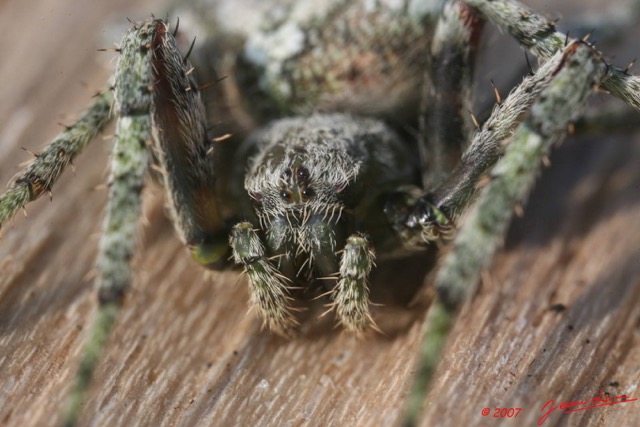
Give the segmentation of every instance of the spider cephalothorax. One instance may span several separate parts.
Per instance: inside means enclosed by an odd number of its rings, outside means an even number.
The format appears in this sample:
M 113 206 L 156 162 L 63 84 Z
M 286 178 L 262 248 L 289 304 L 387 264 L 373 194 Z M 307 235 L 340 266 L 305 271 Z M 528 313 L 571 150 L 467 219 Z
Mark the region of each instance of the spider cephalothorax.
M 392 236 L 382 208 L 387 194 L 403 184 L 412 183 L 417 176 L 417 167 L 409 151 L 396 134 L 379 121 L 354 117 L 342 114 L 331 114 L 281 120 L 250 137 L 246 144 L 250 149 L 240 151 L 250 158 L 244 185 L 254 207 L 262 231 L 258 234 L 264 241 L 265 253 L 275 258 L 272 267 L 287 279 L 269 279 L 269 285 L 261 283 L 265 279 L 246 267 L 255 289 L 285 289 L 287 280 L 335 277 L 338 282 L 334 296 L 334 301 L 340 301 L 340 292 L 356 292 L 360 294 L 353 302 L 358 313 L 354 318 L 342 317 L 341 322 L 349 328 L 360 330 L 370 321 L 367 312 L 366 281 L 374 257 L 368 239 L 356 234 L 366 229 L 377 230 L 369 235 L 374 246 L 391 247 Z M 256 261 L 240 254 L 247 250 L 234 234 L 231 244 L 237 262 L 245 264 Z M 348 239 L 359 244 L 346 247 L 347 252 L 355 250 L 363 253 L 361 262 L 354 262 L 361 257 L 354 255 L 352 263 L 340 255 Z M 350 311 L 336 303 L 338 312 Z M 262 313 L 270 323 L 269 308 Z M 349 271 L 350 278 L 342 274 L 341 270 Z M 251 252 L 253 257 L 260 257 L 259 252 Z

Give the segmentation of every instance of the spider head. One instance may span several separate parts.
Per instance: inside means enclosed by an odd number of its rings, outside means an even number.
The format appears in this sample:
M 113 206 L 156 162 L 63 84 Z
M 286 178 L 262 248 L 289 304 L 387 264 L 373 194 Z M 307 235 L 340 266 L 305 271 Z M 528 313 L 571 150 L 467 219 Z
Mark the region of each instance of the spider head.
M 327 166 L 336 164 L 326 159 L 327 150 L 315 151 L 298 144 L 283 149 L 280 144 L 255 163 L 246 180 L 245 185 L 252 200 L 264 234 L 268 252 L 273 255 L 283 255 L 297 272 L 304 264 L 323 274 L 333 274 L 338 268 L 336 248 L 341 247 L 346 237 L 347 223 L 343 215 L 345 208 L 343 196 L 357 169 L 351 168 L 349 173 L 344 169 Z

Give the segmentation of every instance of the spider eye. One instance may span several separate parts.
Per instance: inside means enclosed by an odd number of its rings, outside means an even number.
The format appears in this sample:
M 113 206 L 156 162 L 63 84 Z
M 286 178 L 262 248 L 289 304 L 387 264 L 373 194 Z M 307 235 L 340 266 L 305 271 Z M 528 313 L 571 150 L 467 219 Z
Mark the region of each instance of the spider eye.
M 285 201 L 291 203 L 293 200 L 293 196 L 291 192 L 286 190 L 282 190 L 280 193 L 281 198 Z
M 315 194 L 315 191 L 311 188 L 307 188 L 303 190 L 301 194 L 306 199 L 312 198 Z
M 309 177 L 309 173 L 308 169 L 302 166 L 297 169 L 297 176 L 299 180 L 305 182 L 308 178 Z

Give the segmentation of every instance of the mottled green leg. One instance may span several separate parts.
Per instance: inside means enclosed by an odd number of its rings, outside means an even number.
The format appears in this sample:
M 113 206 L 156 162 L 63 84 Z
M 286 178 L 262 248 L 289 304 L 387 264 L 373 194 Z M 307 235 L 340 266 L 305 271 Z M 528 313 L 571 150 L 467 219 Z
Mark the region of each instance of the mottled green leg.
M 96 321 L 89 331 L 88 340 L 65 415 L 65 425 L 74 425 L 77 420 L 97 362 L 115 321 L 124 296 L 131 283 L 131 261 L 134 251 L 137 224 L 141 209 L 141 196 L 148 160 L 148 147 L 153 135 L 154 157 L 158 162 L 166 186 L 171 209 L 179 235 L 190 248 L 196 260 L 207 266 L 217 265 L 226 256 L 227 240 L 218 238 L 223 226 L 219 218 L 214 191 L 213 163 L 209 156 L 212 152 L 211 142 L 207 140 L 204 109 L 189 62 L 182 57 L 166 24 L 159 20 L 152 19 L 134 26 L 125 36 L 121 44 L 115 79 L 115 109 L 119 116 L 111 171 L 109 200 L 97 264 L 98 269 L 99 305 Z
M 50 191 L 60 175 L 66 167 L 105 126 L 110 120 L 111 105 L 113 101 L 113 94 L 111 90 L 97 95 L 90 106 L 75 123 L 65 128 L 42 152 L 38 153 L 26 169 L 14 177 L 7 192 L 0 197 L 0 228 L 29 202 Z
M 527 78 L 503 103 L 496 106 L 491 116 L 476 136 L 452 175 L 428 197 L 414 200 L 405 219 L 404 236 L 410 236 L 420 230 L 425 237 L 437 236 L 440 229 L 448 230 L 476 196 L 479 181 L 500 157 L 504 156 L 487 179 L 489 183 L 479 202 L 458 234 L 451 253 L 447 257 L 435 281 L 440 297 L 433 305 L 427 319 L 418 370 L 419 375 L 412 396 L 406 424 L 411 425 L 416 422 L 419 408 L 424 401 L 431 375 L 438 361 L 451 324 L 452 309 L 469 294 L 477 282 L 480 270 L 490 259 L 506 230 L 514 207 L 525 199 L 543 155 L 549 146 L 562 137 L 568 122 L 581 107 L 584 99 L 593 85 L 599 83 L 602 87 L 636 108 L 640 108 L 640 79 L 618 68 L 604 64 L 594 51 L 584 46 L 577 47 L 567 36 L 556 31 L 552 23 L 514 1 L 502 0 L 464 0 L 468 5 L 476 7 L 484 17 L 509 31 L 526 47 L 545 61 L 534 77 Z M 501 142 L 513 133 L 520 115 L 524 114 L 535 99 L 541 99 L 532 110 L 529 120 L 520 129 L 509 145 Z M 552 86 L 541 96 L 538 95 L 553 76 Z
M 88 333 L 88 340 L 84 348 L 80 365 L 70 396 L 65 416 L 65 425 L 74 425 L 80 412 L 80 408 L 86 396 L 93 372 L 115 321 L 125 293 L 129 287 L 131 280 L 131 269 L 130 262 L 133 255 L 136 238 L 136 231 L 141 209 L 141 194 L 148 156 L 146 144 L 150 137 L 151 120 L 149 116 L 122 116 L 118 121 L 116 129 L 117 134 L 111 170 L 109 200 L 106 217 L 104 222 L 97 263 L 98 274 L 97 281 L 99 289 L 99 304 L 97 316 Z
M 390 201 L 387 207 L 387 213 L 394 227 L 409 246 L 416 245 L 425 240 L 436 240 L 449 232 L 477 193 L 477 183 L 504 153 L 504 148 L 501 142 L 513 132 L 520 116 L 526 112 L 548 80 L 549 74 L 541 71 L 553 61 L 555 54 L 571 41 L 566 35 L 556 31 L 554 24 L 514 1 L 504 0 L 463 0 L 467 5 L 475 7 L 487 20 L 493 22 L 509 31 L 526 47 L 546 62 L 537 74 L 527 78 L 505 101 L 498 104 L 485 124 L 476 134 L 471 144 L 462 157 L 461 161 L 446 181 L 424 197 L 416 197 L 407 193 Z M 602 87 L 636 108 L 640 110 L 640 78 L 613 66 L 608 66 L 606 75 L 602 82 Z
M 495 163 L 504 153 L 505 145 L 501 142 L 511 136 L 516 128 L 520 117 L 525 114 L 551 79 L 552 73 L 562 60 L 562 55 L 558 54 L 541 67 L 534 75 L 528 77 L 501 102 L 495 106 L 490 117 L 474 135 L 471 143 L 463 155 L 458 165 L 443 183 L 426 196 L 400 198 L 390 201 L 386 207 L 386 212 L 393 224 L 408 245 L 418 245 L 448 237 L 455 223 L 476 195 L 478 181 Z
M 429 239 L 439 234 L 440 229 L 446 230 L 453 225 L 476 195 L 479 181 L 503 154 L 505 145 L 500 142 L 512 133 L 518 117 L 526 111 L 545 85 L 551 75 L 543 70 L 554 67 L 554 58 L 559 58 L 557 52 L 565 47 L 565 43 L 572 42 L 565 35 L 556 31 L 554 24 L 514 1 L 498 0 L 489 2 L 482 0 L 465 0 L 468 5 L 476 7 L 487 19 L 509 30 L 525 47 L 529 48 L 542 59 L 546 61 L 535 75 L 526 79 L 504 102 L 497 105 L 488 120 L 476 134 L 470 146 L 449 178 L 426 197 L 413 202 L 412 212 L 405 216 L 405 234 L 421 232 L 423 238 Z M 602 86 L 635 107 L 640 109 L 640 79 L 612 66 L 608 65 L 606 74 L 602 81 Z M 444 286 L 439 289 L 446 302 L 453 304 L 460 301 L 462 293 L 448 286 Z M 468 284 L 459 285 L 465 289 Z
M 264 246 L 254 227 L 249 222 L 242 222 L 233 227 L 229 244 L 231 248 L 235 263 L 243 266 L 244 272 L 248 277 L 251 305 L 258 310 L 259 316 L 270 330 L 282 335 L 289 335 L 297 323 L 292 311 L 289 290 L 288 279 L 281 274 L 266 255 Z
M 97 262 L 99 303 L 96 319 L 89 329 L 87 341 L 83 351 L 79 369 L 70 393 L 64 416 L 64 425 L 71 426 L 76 424 L 88 391 L 94 370 L 114 324 L 125 293 L 131 284 L 131 269 L 130 262 L 134 252 L 137 226 L 141 209 L 141 196 L 148 160 L 147 145 L 151 138 L 152 71 L 151 62 L 156 23 L 146 22 L 131 29 L 124 37 L 115 76 L 116 111 L 119 115 L 116 127 L 116 138 L 111 163 L 111 172 L 109 180 L 109 200 L 101 237 Z
M 481 269 L 487 265 L 505 234 L 513 214 L 514 207 L 523 205 L 539 171 L 542 158 L 546 156 L 552 145 L 565 138 L 570 121 L 576 119 L 592 89 L 600 84 L 606 72 L 606 66 L 598 52 L 579 42 L 575 42 L 566 48 L 563 55 L 562 72 L 556 76 L 534 105 L 527 120 L 519 127 L 513 139 L 506 146 L 505 154 L 491 171 L 490 179 L 456 236 L 452 250 L 445 259 L 436 281 L 437 289 L 447 289 L 454 301 L 461 301 L 468 292 L 468 287 L 478 280 Z
M 467 4 L 476 8 L 486 19 L 510 33 L 525 47 L 542 60 L 547 60 L 559 50 L 563 49 L 567 42 L 568 36 L 556 30 L 554 23 L 518 2 L 513 0 L 462 0 Z M 602 88 L 609 92 L 635 108 L 640 110 L 640 77 L 629 74 L 627 69 L 623 69 L 610 65 L 602 82 Z
M 136 227 L 140 216 L 141 196 L 143 177 L 147 167 L 147 151 L 145 145 L 150 136 L 151 119 L 147 116 L 124 116 L 119 119 L 116 129 L 117 135 L 111 173 L 109 201 L 101 239 L 97 264 L 99 293 L 99 304 L 97 316 L 88 333 L 88 340 L 84 349 L 81 362 L 70 397 L 65 419 L 65 425 L 74 425 L 87 392 L 93 372 L 114 323 L 124 295 L 131 281 L 131 269 L 130 265 L 136 239 Z
M 524 202 L 538 172 L 543 157 L 551 147 L 565 136 L 569 124 L 583 107 L 587 98 L 603 79 L 607 68 L 598 52 L 581 42 L 573 42 L 548 62 L 554 67 L 546 70 L 553 78 L 532 107 L 527 120 L 519 126 L 513 138 L 507 143 L 504 155 L 492 170 L 490 179 L 457 235 L 452 248 L 436 278 L 436 286 L 439 290 L 446 289 L 445 293 L 457 303 L 470 293 L 471 289 L 477 281 L 481 269 L 489 262 L 504 234 L 512 216 L 514 207 Z M 413 425 L 417 422 L 420 406 L 424 403 L 430 378 L 438 362 L 451 326 L 452 309 L 438 300 L 430 310 L 425 326 L 424 336 L 418 368 L 418 377 L 411 396 L 411 402 L 406 424 Z
M 412 219 L 425 228 L 429 229 L 430 216 L 436 218 L 442 215 L 452 222 L 456 221 L 476 195 L 478 181 L 496 162 L 504 154 L 505 146 L 502 142 L 512 135 L 518 124 L 520 116 L 527 112 L 542 90 L 549 82 L 553 76 L 552 72 L 556 69 L 562 59 L 562 55 L 557 55 L 539 68 L 535 74 L 524 79 L 522 83 L 508 95 L 506 99 L 495 106 L 490 117 L 475 134 L 470 145 L 463 155 L 459 163 L 445 182 L 434 190 L 425 201 L 432 206 L 421 212 L 417 212 Z M 435 227 L 436 229 L 442 220 L 437 220 Z
M 344 248 L 340 265 L 338 283 L 332 291 L 331 295 L 338 320 L 349 332 L 361 333 L 374 324 L 369 312 L 369 297 L 368 280 L 375 258 L 372 248 L 365 236 L 355 234 L 349 237 Z
M 425 403 L 426 396 L 429 390 L 431 380 L 438 366 L 455 317 L 455 312 L 436 298 L 431 305 L 422 329 L 422 342 L 418 352 L 417 365 L 411 391 L 407 399 L 403 427 L 415 426 L 418 422 L 421 411 Z

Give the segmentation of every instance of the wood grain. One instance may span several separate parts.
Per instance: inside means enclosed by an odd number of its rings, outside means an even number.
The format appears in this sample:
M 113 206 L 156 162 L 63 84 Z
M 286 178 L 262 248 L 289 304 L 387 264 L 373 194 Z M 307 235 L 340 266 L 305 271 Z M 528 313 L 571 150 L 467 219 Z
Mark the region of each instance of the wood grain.
M 137 259 L 135 283 L 100 364 L 81 424 L 102 426 L 281 425 L 387 426 L 398 423 L 413 373 L 422 320 L 426 312 L 426 297 L 411 301 L 422 280 L 408 277 L 416 263 L 393 264 L 378 275 L 372 296 L 383 305 L 375 308 L 374 316 L 386 334 L 372 334 L 359 341 L 332 328 L 331 318 L 316 319 L 322 307 L 311 302 L 300 337 L 287 341 L 261 331 L 253 313 L 248 314 L 245 284 L 234 271 L 205 275 L 186 255 L 164 215 L 161 192 L 152 186 L 146 190 L 146 219 Z M 544 171 L 524 215 L 513 223 L 506 246 L 485 276 L 477 296 L 461 310 L 428 401 L 423 425 L 534 425 L 545 402 L 588 399 L 601 390 L 640 398 L 640 192 L 640 133 L 625 129 L 608 134 L 572 139 L 552 155 L 552 166 Z M 0 424 L 10 426 L 55 426 L 68 385 L 76 369 L 86 328 L 96 310 L 96 297 L 90 279 L 106 193 L 98 188 L 104 182 L 109 143 L 99 139 L 75 161 L 76 173 L 68 171 L 54 188 L 53 201 L 43 199 L 27 206 L 28 218 L 19 217 L 3 230 L 0 240 Z M 0 26 L 7 36 L 0 38 L 0 93 L 0 182 L 7 182 L 29 156 L 20 146 L 35 152 L 57 132 L 56 123 L 71 120 L 65 115 L 80 111 L 93 92 L 80 83 L 99 89 L 109 74 L 109 58 L 94 51 L 104 46 L 108 25 L 125 16 L 139 18 L 154 10 L 160 16 L 165 7 L 151 1 L 82 2 L 77 0 L 8 1 L 0 3 Z M 568 414 L 553 413 L 544 425 L 640 426 L 640 401 Z M 637 55 L 638 29 L 606 50 L 624 64 Z M 484 407 L 522 407 L 516 420 L 500 420 L 480 415 Z M 609 108 L 611 103 L 602 95 L 593 100 L 595 108 Z M 547 309 L 555 303 L 567 307 L 560 312 Z M 577 11 L 563 2 L 565 16 Z

